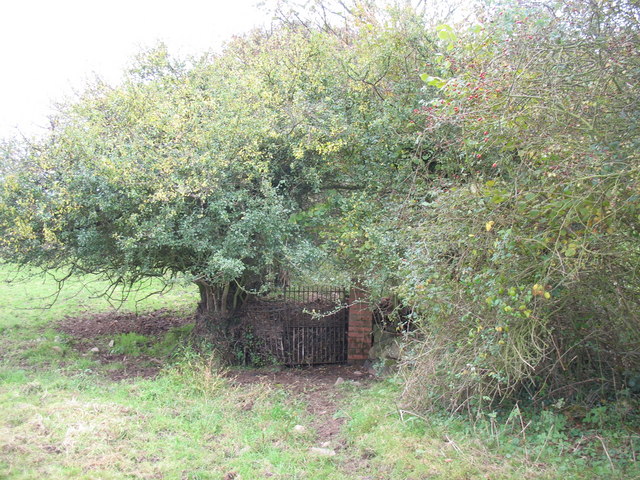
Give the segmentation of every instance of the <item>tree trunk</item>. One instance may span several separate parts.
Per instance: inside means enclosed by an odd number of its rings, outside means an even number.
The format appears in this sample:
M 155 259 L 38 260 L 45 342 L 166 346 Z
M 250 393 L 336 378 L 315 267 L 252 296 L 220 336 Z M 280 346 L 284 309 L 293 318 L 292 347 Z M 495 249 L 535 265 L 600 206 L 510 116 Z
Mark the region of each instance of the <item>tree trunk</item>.
M 228 323 L 248 299 L 249 295 L 237 282 L 232 282 L 225 284 L 211 285 L 203 281 L 196 282 L 199 288 L 200 298 L 196 314 L 197 322 L 211 332 L 215 327 L 226 327 Z

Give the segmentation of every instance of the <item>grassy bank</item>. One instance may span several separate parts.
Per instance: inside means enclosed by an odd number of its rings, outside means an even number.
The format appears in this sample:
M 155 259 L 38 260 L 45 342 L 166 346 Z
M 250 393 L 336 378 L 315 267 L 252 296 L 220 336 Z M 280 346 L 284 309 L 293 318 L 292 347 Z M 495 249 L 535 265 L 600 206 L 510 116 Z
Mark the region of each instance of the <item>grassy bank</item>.
M 633 478 L 640 475 L 635 456 L 640 447 L 638 436 L 621 425 L 618 430 L 574 430 L 563 416 L 552 413 L 532 420 L 514 415 L 507 419 L 487 418 L 475 422 L 438 416 L 422 418 L 409 412 L 396 402 L 402 385 L 392 379 L 372 382 L 346 381 L 338 386 L 304 378 L 291 387 L 269 372 L 251 382 L 240 383 L 210 355 L 186 346 L 190 325 L 184 324 L 151 333 L 129 332 L 74 336 L 75 329 L 60 327 L 94 318 L 122 322 L 125 317 L 109 316 L 113 306 L 97 295 L 106 285 L 76 278 L 68 282 L 53 307 L 42 309 L 57 291 L 52 279 L 31 274 L 17 278 L 12 268 L 3 267 L 0 300 L 0 478 L 15 479 L 265 479 L 366 479 Z M 186 287 L 139 301 L 158 287 L 150 284 L 131 296 L 121 307 L 124 312 L 148 312 L 163 310 L 165 317 L 187 316 L 196 304 L 196 292 Z M 325 439 L 322 426 L 332 420 L 341 426 L 337 434 Z M 309 408 L 319 398 L 326 402 L 319 408 Z

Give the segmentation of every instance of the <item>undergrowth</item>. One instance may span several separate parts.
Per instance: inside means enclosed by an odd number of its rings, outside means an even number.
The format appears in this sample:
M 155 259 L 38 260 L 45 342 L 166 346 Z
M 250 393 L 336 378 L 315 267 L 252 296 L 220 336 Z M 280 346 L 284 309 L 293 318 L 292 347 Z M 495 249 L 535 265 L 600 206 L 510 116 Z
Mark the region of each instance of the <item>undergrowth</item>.
M 561 404 L 543 411 L 521 410 L 516 406 L 509 411 L 490 413 L 478 416 L 472 420 L 464 416 L 453 416 L 442 409 L 425 416 L 412 411 L 405 405 L 394 403 L 402 391 L 403 382 L 395 378 L 379 384 L 364 394 L 353 396 L 347 430 L 353 445 L 369 455 L 377 468 L 386 469 L 390 478 L 401 478 L 408 467 L 425 476 L 417 478 L 481 478 L 489 472 L 488 478 L 510 478 L 517 475 L 527 478 L 611 478 L 626 479 L 640 476 L 637 458 L 640 453 L 640 430 L 620 421 L 614 414 L 596 421 L 593 416 L 585 423 L 577 423 L 567 415 Z M 594 410 L 591 415 L 599 415 Z

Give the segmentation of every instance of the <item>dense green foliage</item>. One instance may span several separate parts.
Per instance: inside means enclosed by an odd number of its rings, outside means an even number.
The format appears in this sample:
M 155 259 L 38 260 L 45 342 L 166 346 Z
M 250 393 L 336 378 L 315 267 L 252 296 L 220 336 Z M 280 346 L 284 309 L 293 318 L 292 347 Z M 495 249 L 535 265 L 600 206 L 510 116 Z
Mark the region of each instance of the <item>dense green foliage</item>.
M 189 70 L 170 59 L 162 46 L 144 55 L 117 89 L 99 83 L 88 90 L 78 101 L 63 108 L 48 139 L 29 148 L 26 161 L 3 179 L 3 217 L 20 221 L 5 223 L 3 239 L 6 257 L 25 263 L 35 263 L 46 268 L 69 267 L 71 272 L 98 273 L 108 276 L 115 283 L 134 284 L 140 277 L 181 275 L 192 281 L 224 286 L 233 280 L 251 287 L 255 277 L 277 268 L 278 258 L 289 254 L 288 240 L 295 229 L 287 220 L 293 199 L 277 192 L 282 187 L 273 177 L 263 143 L 273 135 L 268 109 L 255 100 L 256 92 L 247 87 L 253 80 L 239 73 L 232 61 L 206 62 Z
M 637 392 L 640 313 L 640 242 L 640 170 L 638 117 L 640 76 L 638 7 L 631 2 L 615 1 L 506 5 L 487 12 L 488 19 L 481 25 L 457 32 L 441 26 L 442 52 L 424 79 L 441 92 L 440 99 L 423 106 L 425 138 L 436 138 L 444 153 L 440 158 L 443 186 L 436 199 L 415 216 L 416 228 L 404 238 L 409 250 L 403 269 L 401 293 L 428 319 L 428 341 L 423 343 L 420 364 L 423 375 L 414 377 L 419 393 L 429 384 L 433 394 L 455 409 L 476 406 L 505 398 L 542 401 L 580 396 L 591 403 L 605 400 L 615 391 Z
M 408 72 L 404 61 L 413 65 L 427 58 L 424 27 L 416 23 L 406 35 L 395 27 L 404 13 L 399 12 L 378 29 L 366 24 L 337 36 L 298 25 L 284 25 L 272 32 L 258 32 L 231 42 L 222 55 L 202 58 L 189 64 L 172 59 L 162 46 L 142 54 L 119 87 L 96 83 L 53 118 L 50 135 L 17 155 L 23 158 L 3 176 L 1 221 L 3 256 L 17 262 L 50 268 L 69 267 L 71 272 L 102 273 L 115 284 L 131 284 L 143 277 L 178 277 L 200 284 L 203 311 L 224 312 L 237 307 L 250 291 L 276 279 L 281 270 L 296 271 L 304 260 L 307 270 L 318 253 L 310 241 L 318 238 L 323 213 L 342 203 L 341 191 L 383 190 L 374 173 L 397 164 L 397 138 L 388 138 L 388 128 L 396 128 L 401 139 L 407 114 L 421 88 L 421 80 Z
M 549 2 L 487 2 L 479 6 L 472 21 L 442 24 L 406 7 L 379 9 L 364 1 L 338 18 L 289 16 L 272 29 L 233 40 L 222 53 L 187 62 L 174 59 L 162 47 L 143 53 L 120 86 L 94 85 L 55 117 L 49 138 L 27 145 L 5 144 L 0 207 L 3 258 L 21 263 L 103 274 L 114 284 L 132 284 L 141 277 L 182 278 L 200 285 L 201 313 L 225 313 L 241 305 L 249 292 L 288 275 L 332 262 L 366 283 L 374 297 L 395 295 L 411 311 L 417 339 L 408 366 L 407 396 L 426 409 L 440 403 L 457 412 L 505 402 L 545 402 L 580 396 L 593 405 L 617 395 L 636 395 L 640 381 L 639 333 L 640 257 L 638 94 L 640 77 L 638 5 L 632 0 Z

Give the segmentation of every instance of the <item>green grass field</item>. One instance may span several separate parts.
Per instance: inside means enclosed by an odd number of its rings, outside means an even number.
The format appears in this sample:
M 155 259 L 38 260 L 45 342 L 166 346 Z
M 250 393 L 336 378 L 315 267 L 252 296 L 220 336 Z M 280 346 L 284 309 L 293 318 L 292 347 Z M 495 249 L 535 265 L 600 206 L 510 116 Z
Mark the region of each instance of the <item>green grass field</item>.
M 640 471 L 635 460 L 640 444 L 637 434 L 623 430 L 593 433 L 571 432 L 558 415 L 541 417 L 521 431 L 520 418 L 498 423 L 490 418 L 476 423 L 444 417 L 421 418 L 398 408 L 399 381 L 392 379 L 360 384 L 348 380 L 340 385 L 300 383 L 309 391 L 265 379 L 241 384 L 230 380 L 229 370 L 221 367 L 214 355 L 198 353 L 187 345 L 188 324 L 155 335 L 127 333 L 78 339 L 60 329 L 59 324 L 73 318 L 85 319 L 111 311 L 114 307 L 98 295 L 106 285 L 85 278 L 68 281 L 52 308 L 45 308 L 57 290 L 54 280 L 28 272 L 17 275 L 13 267 L 3 266 L 0 287 L 0 479 L 403 479 L 640 478 Z M 121 306 L 122 311 L 148 312 L 165 309 L 175 315 L 188 315 L 196 305 L 196 289 L 176 288 L 166 294 L 139 301 L 158 286 L 145 285 Z M 322 426 L 333 419 L 342 427 L 326 445 Z M 137 376 L 136 362 L 158 370 L 154 376 Z M 104 362 L 106 350 L 118 361 Z M 322 400 L 322 410 L 311 408 L 315 400 Z M 95 344 L 100 353 L 89 350 Z

